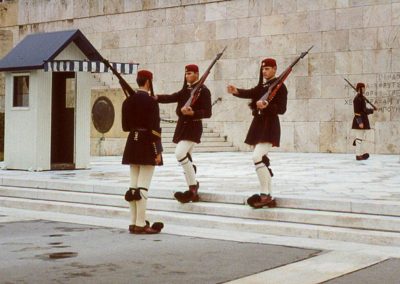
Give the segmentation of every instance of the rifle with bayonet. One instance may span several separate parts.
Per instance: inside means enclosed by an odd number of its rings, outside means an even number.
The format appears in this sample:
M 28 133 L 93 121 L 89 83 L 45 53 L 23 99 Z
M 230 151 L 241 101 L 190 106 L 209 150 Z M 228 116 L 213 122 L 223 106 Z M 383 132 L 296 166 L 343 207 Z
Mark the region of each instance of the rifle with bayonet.
M 102 59 L 103 63 L 107 66 L 118 79 L 124 93 L 127 98 L 131 95 L 134 95 L 135 93 L 135 92 L 132 88 L 126 81 L 118 71 L 110 64 L 108 60 L 104 59 Z
M 370 104 L 376 112 L 377 108 L 375 105 L 374 105 L 363 95 L 364 100 L 369 104 Z M 355 90 L 358 94 L 357 88 L 356 90 L 356 86 L 355 88 L 354 85 L 352 85 L 346 78 L 342 78 Z
M 304 58 L 313 47 L 312 45 L 307 51 L 301 53 L 290 65 L 290 66 L 285 69 L 279 76 L 269 87 L 267 91 L 260 99 L 260 101 L 265 101 L 269 104 L 275 96 L 282 85 L 291 72 L 293 67 L 300 61 L 300 59 Z
M 227 47 L 226 47 L 219 53 L 218 53 L 214 60 L 212 62 L 207 69 L 198 82 L 192 90 L 189 98 L 185 104 L 184 107 L 191 107 L 196 101 L 200 95 L 200 91 L 202 86 L 203 86 L 205 81 L 210 73 L 210 72 L 212 68 L 219 59 L 220 59 Z

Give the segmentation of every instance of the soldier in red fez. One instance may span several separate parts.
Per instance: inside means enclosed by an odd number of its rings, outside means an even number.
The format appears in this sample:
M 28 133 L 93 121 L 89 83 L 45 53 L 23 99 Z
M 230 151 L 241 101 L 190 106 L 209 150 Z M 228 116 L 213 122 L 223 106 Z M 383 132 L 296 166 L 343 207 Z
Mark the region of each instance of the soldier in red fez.
M 184 192 L 176 192 L 174 196 L 180 203 L 195 202 L 199 200 L 198 191 L 199 187 L 199 183 L 196 178 L 196 167 L 193 163 L 191 154 L 196 143 L 200 143 L 200 139 L 203 131 L 202 119 L 210 118 L 212 113 L 211 96 L 209 89 L 204 84 L 201 88 L 199 97 L 191 107 L 183 107 L 190 97 L 191 92 L 199 80 L 199 70 L 198 66 L 194 64 L 185 66 L 185 74 L 183 88 L 177 92 L 170 95 L 159 95 L 155 97 L 159 103 L 177 103 L 176 112 L 178 120 L 173 138 L 173 142 L 177 144 L 175 152 L 176 158 L 182 167 L 188 187 L 188 190 Z
M 155 167 L 163 165 L 162 156 L 161 134 L 159 108 L 157 103 L 152 97 L 154 96 L 152 85 L 153 74 L 149 71 L 145 70 L 139 70 L 136 81 L 139 87 L 136 93 L 130 96 L 123 102 L 122 109 L 122 126 L 123 130 L 129 133 L 123 155 L 122 164 L 130 165 L 130 187 L 125 195 L 125 200 L 129 202 L 132 223 L 129 227 L 129 232 L 135 234 L 155 234 L 160 232 L 163 227 L 162 223 L 157 222 L 152 225 L 146 220 L 146 212 L 148 192 Z
M 362 143 L 365 139 L 366 134 L 366 130 L 370 130 L 370 125 L 368 115 L 373 113 L 374 111 L 373 109 L 369 109 L 366 105 L 366 101 L 364 96 L 365 90 L 365 83 L 359 82 L 356 86 L 357 93 L 353 101 L 354 115 L 352 126 L 354 132 L 356 137 L 353 143 L 354 146 L 356 146 L 356 160 L 365 160 L 369 158 L 369 153 L 363 153 Z
M 270 57 L 261 62 L 258 85 L 250 89 L 239 89 L 232 85 L 227 85 L 227 92 L 239 98 L 247 99 L 251 100 L 249 104 L 253 117 L 245 142 L 254 147 L 253 160 L 260 185 L 261 194 L 255 194 L 247 200 L 248 204 L 254 208 L 261 208 L 265 206 L 272 207 L 276 207 L 276 200 L 272 197 L 271 180 L 273 174 L 270 165 L 270 161 L 267 155 L 272 147 L 279 147 L 280 143 L 280 123 L 278 115 L 282 115 L 286 112 L 287 102 L 287 87 L 283 84 L 272 101 L 261 101 L 260 98 L 267 92 L 269 87 L 277 78 L 275 77 L 277 69 L 276 61 Z

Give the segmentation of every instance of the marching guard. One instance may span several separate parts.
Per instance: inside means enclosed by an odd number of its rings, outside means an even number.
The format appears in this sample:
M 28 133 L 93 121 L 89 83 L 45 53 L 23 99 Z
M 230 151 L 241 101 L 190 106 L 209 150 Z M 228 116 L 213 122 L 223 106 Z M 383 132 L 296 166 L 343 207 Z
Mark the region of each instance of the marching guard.
M 146 212 L 148 192 L 156 164 L 160 167 L 163 163 L 162 158 L 161 134 L 159 108 L 153 97 L 152 81 L 153 75 L 150 71 L 142 70 L 137 73 L 137 77 L 136 82 L 140 88 L 134 94 L 129 96 L 123 103 L 122 108 L 122 126 L 123 130 L 129 133 L 123 155 L 122 164 L 130 165 L 130 187 L 125 195 L 125 200 L 129 202 L 131 217 L 131 224 L 128 231 L 133 234 L 155 234 L 160 232 L 163 227 L 163 223 L 157 222 L 152 225 L 146 220 Z
M 239 98 L 252 99 L 249 105 L 252 111 L 253 119 L 244 143 L 254 146 L 253 160 L 260 185 L 261 194 L 255 194 L 247 199 L 247 203 L 254 208 L 261 208 L 265 206 L 272 207 L 276 207 L 276 201 L 272 196 L 271 179 L 273 175 L 270 165 L 270 161 L 268 157 L 268 153 L 272 147 L 280 147 L 280 124 L 278 115 L 282 115 L 286 112 L 287 102 L 287 91 L 286 86 L 282 82 L 272 101 L 264 100 L 260 100 L 267 92 L 272 84 L 276 83 L 277 78 L 275 77 L 277 69 L 276 61 L 272 58 L 266 58 L 261 63 L 258 85 L 251 89 L 239 89 L 232 85 L 227 86 L 227 92 Z
M 365 90 L 365 83 L 359 82 L 356 86 L 357 93 L 353 101 L 354 115 L 352 126 L 352 128 L 355 133 L 356 137 L 352 145 L 356 147 L 355 153 L 356 151 L 356 160 L 360 161 L 361 160 L 365 160 L 369 158 L 369 153 L 364 153 L 362 146 L 363 141 L 365 141 L 366 131 L 371 129 L 369 121 L 368 116 L 374 112 L 374 109 L 367 108 L 366 104 L 367 100 L 364 96 Z
M 185 74 L 183 86 L 181 90 L 170 95 L 158 95 L 154 98 L 160 103 L 177 103 L 176 112 L 178 119 L 173 138 L 173 142 L 177 144 L 175 151 L 176 158 L 183 169 L 188 188 L 185 192 L 177 192 L 173 195 L 180 203 L 197 202 L 199 199 L 198 191 L 199 187 L 199 183 L 196 178 L 196 167 L 193 163 L 191 154 L 196 143 L 200 143 L 201 136 L 203 131 L 202 119 L 206 118 L 210 118 L 212 113 L 211 96 L 209 89 L 204 85 L 200 86 L 199 96 L 191 106 L 185 106 L 191 95 L 191 91 L 199 84 L 199 70 L 198 66 L 194 64 L 185 66 Z

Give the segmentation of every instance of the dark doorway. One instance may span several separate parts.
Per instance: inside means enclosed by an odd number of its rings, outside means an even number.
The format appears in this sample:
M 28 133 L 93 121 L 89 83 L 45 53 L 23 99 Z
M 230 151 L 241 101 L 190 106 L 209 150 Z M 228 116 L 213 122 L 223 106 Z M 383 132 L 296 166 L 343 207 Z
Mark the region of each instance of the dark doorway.
M 76 91 L 76 87 L 75 72 L 53 72 L 52 87 L 52 115 L 51 144 L 51 170 L 70 169 L 75 169 L 74 156 L 74 136 Z

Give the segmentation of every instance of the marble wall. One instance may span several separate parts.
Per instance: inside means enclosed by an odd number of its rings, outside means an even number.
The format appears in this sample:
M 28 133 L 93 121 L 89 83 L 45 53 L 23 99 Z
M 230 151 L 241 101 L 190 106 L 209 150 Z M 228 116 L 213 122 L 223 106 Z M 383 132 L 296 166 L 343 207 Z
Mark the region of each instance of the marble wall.
M 0 30 L 0 59 L 4 56 L 12 49 L 13 45 L 13 41 L 12 34 L 10 31 L 6 30 Z M 4 113 L 4 92 L 5 88 L 4 84 L 5 82 L 4 77 L 4 73 L 0 71 L 0 113 Z
M 244 88 L 254 86 L 257 81 L 260 60 L 266 57 L 277 58 L 279 73 L 299 54 L 310 46 L 314 46 L 309 55 L 297 64 L 286 83 L 289 93 L 288 110 L 281 118 L 282 134 L 280 151 L 313 152 L 333 152 L 340 153 L 353 152 L 351 126 L 353 114 L 352 99 L 355 93 L 345 84 L 344 77 L 355 83 L 362 80 L 367 86 L 367 98 L 379 108 L 370 118 L 373 129 L 370 133 L 371 143 L 367 146 L 371 153 L 400 153 L 400 36 L 400 0 L 233 0 L 229 1 L 205 0 L 58 0 L 13 0 L 0 5 L 0 33 L 11 33 L 14 45 L 26 35 L 35 32 L 52 31 L 79 28 L 105 57 L 113 61 L 138 62 L 141 68 L 149 68 L 155 75 L 154 86 L 157 93 L 168 93 L 178 90 L 182 83 L 184 64 L 197 63 L 203 71 L 217 53 L 227 44 L 228 49 L 213 70 L 207 82 L 214 98 L 222 97 L 224 101 L 213 108 L 214 114 L 209 123 L 242 150 L 250 150 L 243 142 L 251 117 L 246 100 L 234 98 L 226 93 L 226 84 L 232 84 Z M 114 89 L 104 90 L 93 91 L 93 98 L 103 93 L 111 98 L 119 107 L 121 98 Z M 110 87 L 117 87 L 117 82 L 109 75 L 99 75 L 100 82 Z M 108 135 L 112 137 L 120 137 L 118 122 Z M 173 106 L 162 105 L 165 114 L 173 114 Z M 92 129 L 92 137 L 101 137 L 99 133 Z M 125 76 L 129 82 L 134 83 L 133 76 Z
M 4 122 L 5 102 L 5 77 L 3 72 L 0 72 L 0 161 L 2 161 L 4 156 Z M 8 51 L 12 49 L 13 44 L 12 32 L 5 30 L 0 30 L 0 58 L 7 54 Z M 3 21 L 3 15 L 6 10 L 0 6 L 0 22 Z

